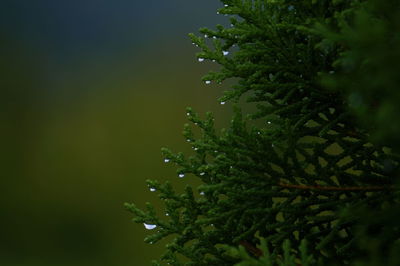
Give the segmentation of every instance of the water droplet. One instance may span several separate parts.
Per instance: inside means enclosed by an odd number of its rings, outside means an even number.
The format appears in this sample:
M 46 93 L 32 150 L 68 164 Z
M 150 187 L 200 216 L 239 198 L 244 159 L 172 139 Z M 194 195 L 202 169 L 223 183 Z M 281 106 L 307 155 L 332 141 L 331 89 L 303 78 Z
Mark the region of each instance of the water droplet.
M 205 175 L 205 172 L 202 172 L 198 175 L 203 176 Z
M 217 37 L 215 36 L 213 36 L 213 39 L 217 39 Z
M 169 216 L 169 213 L 165 213 L 165 216 Z
M 150 189 L 148 189 L 152 192 L 155 192 L 156 190 L 156 188 L 150 187 Z
M 152 230 L 156 228 L 157 226 L 158 225 L 150 224 L 143 223 L 145 228 L 149 230 Z
M 182 173 L 177 176 L 180 178 L 182 178 L 186 175 Z
M 165 158 L 164 161 L 166 163 L 168 163 L 170 160 L 171 159 Z
M 259 135 L 262 133 L 259 131 L 256 133 Z
M 185 114 L 188 116 L 191 114 L 188 112 Z
M 203 195 L 204 195 L 206 194 L 202 191 L 198 194 Z
M 229 52 L 227 51 L 223 51 L 223 55 L 225 56 L 229 54 Z
M 224 7 L 228 7 L 228 4 L 224 4 Z
M 272 81 L 274 79 L 274 75 L 271 73 L 269 73 L 269 79 Z
M 223 105 L 227 102 L 224 101 L 221 101 L 220 104 Z
M 187 139 L 187 142 L 191 142 L 191 139 Z
M 213 58 L 212 62 L 216 62 L 215 58 L 214 60 Z
M 267 121 L 267 124 L 271 124 L 272 122 L 271 121 Z
M 206 84 L 211 84 L 211 81 L 210 80 L 206 80 L 205 83 Z
M 202 62 L 206 59 L 202 58 L 198 58 L 199 63 L 200 62 Z
M 204 38 L 208 38 L 208 35 L 206 34 L 205 33 Z

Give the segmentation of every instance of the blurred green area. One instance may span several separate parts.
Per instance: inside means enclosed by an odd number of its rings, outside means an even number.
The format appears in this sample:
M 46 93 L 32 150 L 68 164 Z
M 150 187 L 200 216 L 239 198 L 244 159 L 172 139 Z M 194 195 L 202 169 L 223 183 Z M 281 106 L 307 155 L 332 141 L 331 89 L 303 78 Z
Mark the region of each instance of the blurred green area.
M 28 266 L 45 265 L 150 265 L 151 259 L 158 258 L 163 248 L 161 243 L 154 247 L 144 244 L 143 239 L 147 233 L 145 229 L 131 222 L 131 215 L 123 209 L 123 202 L 134 202 L 141 207 L 147 201 L 155 201 L 157 196 L 149 191 L 145 183 L 146 179 L 153 178 L 163 181 L 170 180 L 182 187 L 191 178 L 177 179 L 174 166 L 164 164 L 160 151 L 161 147 L 166 146 L 176 151 L 185 151 L 189 153 L 191 149 L 180 134 L 186 121 L 185 107 L 191 106 L 202 114 L 206 111 L 215 111 L 217 121 L 226 121 L 230 113 L 229 106 L 222 106 L 216 101 L 224 89 L 220 86 L 203 84 L 199 78 L 213 66 L 206 63 L 198 63 L 194 55 L 196 50 L 185 35 L 177 39 L 163 39 L 141 46 L 139 51 L 122 51 L 120 57 L 84 56 L 61 75 L 52 75 L 46 50 L 21 40 L 3 35 L 0 66 L 2 82 L 0 104 L 0 144 L 2 148 L 1 156 L 0 201 L 0 265 L 24 265 Z

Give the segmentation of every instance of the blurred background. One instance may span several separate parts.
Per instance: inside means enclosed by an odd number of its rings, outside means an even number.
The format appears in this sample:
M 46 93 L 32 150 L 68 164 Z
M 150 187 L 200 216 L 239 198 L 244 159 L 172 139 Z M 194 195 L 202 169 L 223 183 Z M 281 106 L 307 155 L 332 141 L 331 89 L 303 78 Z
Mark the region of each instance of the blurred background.
M 213 27 L 216 23 L 227 24 L 226 18 L 216 15 L 216 9 L 222 5 L 218 0 L 199 1 L 157 0 L 138 1 L 134 0 L 107 1 L 103 0 L 58 1 L 46 0 L 2 0 L 0 14 L 0 51 L 1 55 L 0 124 L 1 165 L 0 190 L 0 265 L 54 265 L 150 265 L 150 260 L 158 258 L 165 242 L 152 246 L 143 243 L 143 239 L 147 233 L 144 227 L 131 222 L 132 215 L 123 209 L 123 202 L 133 202 L 142 207 L 146 201 L 157 202 L 156 194 L 149 191 L 145 183 L 145 179 L 171 180 L 179 186 L 190 181 L 190 177 L 178 179 L 173 166 L 164 163 L 159 148 L 166 146 L 175 151 L 190 151 L 181 134 L 185 118 L 185 107 L 190 106 L 203 115 L 205 111 L 214 111 L 217 121 L 226 121 L 230 113 L 229 106 L 218 104 L 217 99 L 225 88 L 211 84 L 206 86 L 200 79 L 203 74 L 218 67 L 206 62 L 199 63 L 194 54 L 199 50 L 192 45 L 187 35 L 202 26 Z

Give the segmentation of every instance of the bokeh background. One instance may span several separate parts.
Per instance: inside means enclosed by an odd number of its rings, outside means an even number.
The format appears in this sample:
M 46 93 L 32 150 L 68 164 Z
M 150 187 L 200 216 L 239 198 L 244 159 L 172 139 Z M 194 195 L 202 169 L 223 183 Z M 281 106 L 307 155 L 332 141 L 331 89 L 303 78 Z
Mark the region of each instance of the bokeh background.
M 51 0 L 2 0 L 0 12 L 0 83 L 0 159 L 1 165 L 0 190 L 0 265 L 50 265 L 54 266 L 63 265 L 150 265 L 150 260 L 159 257 L 165 243 L 152 246 L 143 243 L 143 239 L 147 233 L 144 227 L 131 222 L 132 215 L 123 209 L 123 202 L 133 202 L 142 207 L 146 201 L 157 202 L 156 194 L 149 191 L 145 183 L 145 179 L 172 180 L 178 187 L 191 182 L 190 177 L 178 179 L 173 166 L 164 163 L 159 149 L 165 146 L 177 151 L 190 152 L 190 148 L 181 136 L 182 127 L 185 122 L 185 106 L 191 106 L 200 113 L 213 110 L 222 127 L 230 114 L 229 105 L 219 106 L 217 99 L 225 88 L 217 85 L 206 85 L 199 80 L 206 71 L 219 68 L 206 62 L 198 63 L 194 54 L 198 51 L 186 35 L 202 26 L 213 27 L 216 23 L 227 24 L 226 17 L 216 15 L 216 9 L 222 5 L 218 0 L 199 1 L 193 0 L 149 0 L 145 1 L 129 0 L 110 1 L 102 0 L 57 1 Z

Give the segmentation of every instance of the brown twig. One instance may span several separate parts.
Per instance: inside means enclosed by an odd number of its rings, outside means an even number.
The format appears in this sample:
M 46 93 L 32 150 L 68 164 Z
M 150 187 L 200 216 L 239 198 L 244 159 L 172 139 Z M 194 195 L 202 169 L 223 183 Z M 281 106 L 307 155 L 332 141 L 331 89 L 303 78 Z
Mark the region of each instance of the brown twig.
M 243 240 L 239 242 L 239 244 L 245 247 L 247 251 L 254 255 L 254 256 L 258 258 L 262 256 L 263 256 L 263 251 L 252 245 L 251 243 L 244 240 Z M 301 266 L 301 264 L 296 263 L 296 266 Z M 279 255 L 277 256 L 281 259 L 283 258 Z
M 264 255 L 263 254 L 262 250 L 258 249 L 259 248 L 255 247 L 250 243 L 244 240 L 242 240 L 238 243 L 241 245 L 245 247 L 245 249 L 256 257 L 260 257 Z
M 309 185 L 300 185 L 283 183 L 279 183 L 278 186 L 288 188 L 300 189 L 305 190 L 313 190 L 334 191 L 377 191 L 392 190 L 396 189 L 392 186 L 378 186 L 352 187 L 341 187 L 329 186 Z

